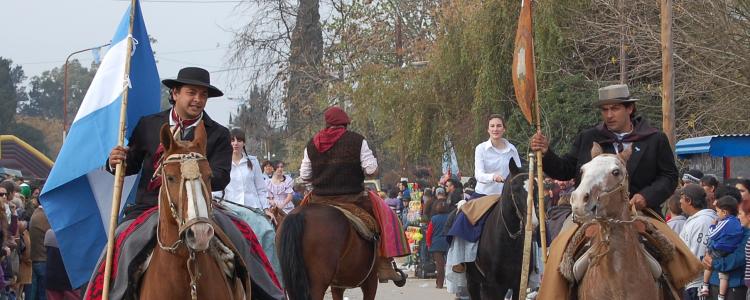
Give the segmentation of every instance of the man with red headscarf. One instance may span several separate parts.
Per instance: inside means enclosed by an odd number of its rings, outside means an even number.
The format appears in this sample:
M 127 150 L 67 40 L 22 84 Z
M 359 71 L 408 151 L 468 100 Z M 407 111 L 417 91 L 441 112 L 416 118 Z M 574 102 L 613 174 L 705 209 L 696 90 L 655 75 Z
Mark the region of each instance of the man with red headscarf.
M 347 114 L 341 108 L 334 106 L 327 109 L 324 114 L 326 127 L 317 133 L 306 146 L 300 170 L 300 177 L 304 180 L 311 183 L 313 187 L 310 200 L 315 203 L 317 198 L 348 196 L 359 206 L 373 214 L 381 230 L 378 265 L 378 277 L 382 282 L 389 280 L 397 281 L 403 279 L 395 270 L 392 263 L 392 258 L 409 254 L 408 245 L 404 245 L 405 238 L 400 230 L 396 231 L 388 230 L 390 228 L 402 228 L 398 226 L 390 226 L 388 222 L 399 222 L 397 218 L 382 199 L 371 193 L 369 197 L 365 191 L 364 184 L 365 176 L 376 174 L 378 166 L 377 160 L 363 136 L 347 129 L 350 120 Z

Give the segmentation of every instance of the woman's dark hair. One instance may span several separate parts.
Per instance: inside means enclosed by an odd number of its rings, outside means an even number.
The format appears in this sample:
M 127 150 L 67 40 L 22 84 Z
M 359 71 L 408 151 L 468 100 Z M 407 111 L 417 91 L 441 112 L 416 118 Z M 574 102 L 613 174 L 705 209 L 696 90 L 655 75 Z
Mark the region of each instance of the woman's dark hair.
M 719 185 L 716 189 L 714 193 L 716 199 L 726 196 L 730 196 L 736 199 L 737 202 L 741 202 L 742 198 L 740 191 L 734 186 L 728 185 Z
M 750 191 L 750 179 L 749 179 L 743 178 L 745 179 L 739 179 L 738 178 L 737 183 L 742 185 L 744 186 L 746 190 Z
M 244 143 L 246 142 L 245 138 L 246 134 L 245 134 L 244 130 L 237 128 L 233 128 L 230 132 L 230 141 L 235 140 L 240 141 Z M 247 161 L 247 165 L 250 170 L 253 170 L 253 166 L 248 154 L 247 154 L 244 144 L 243 147 L 243 153 L 248 157 Z
M 272 166 L 274 170 L 274 173 L 277 170 L 279 165 L 285 165 L 285 162 L 281 160 L 277 160 L 272 163 Z M 285 181 L 287 180 L 287 176 L 283 175 L 283 181 Z
M 505 121 L 503 117 L 499 114 L 490 114 L 487 119 L 487 123 L 488 123 L 493 119 L 500 119 L 504 127 L 505 125 Z
M 6 180 L 1 182 L 0 183 L 0 187 L 1 187 L 5 188 L 8 194 L 8 197 L 5 199 L 12 200 L 16 191 L 16 187 L 15 183 L 11 180 Z
M 449 204 L 445 201 L 436 201 L 433 205 L 434 207 L 432 211 L 433 215 L 438 214 L 445 214 L 450 212 L 450 208 Z
M 716 208 L 719 208 L 726 211 L 731 215 L 732 215 L 736 216 L 738 212 L 738 204 L 737 200 L 730 196 L 725 196 L 716 200 Z
M 701 178 L 700 179 L 700 183 L 703 185 L 710 186 L 714 188 L 716 188 L 719 186 L 719 182 L 717 178 L 715 176 L 711 175 L 705 175 Z

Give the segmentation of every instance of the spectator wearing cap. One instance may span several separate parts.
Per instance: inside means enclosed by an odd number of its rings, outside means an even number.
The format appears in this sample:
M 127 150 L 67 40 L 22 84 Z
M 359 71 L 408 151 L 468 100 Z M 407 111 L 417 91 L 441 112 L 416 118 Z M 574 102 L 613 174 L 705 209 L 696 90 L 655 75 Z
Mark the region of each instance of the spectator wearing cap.
M 699 184 L 701 179 L 704 175 L 702 171 L 695 169 L 691 169 L 686 172 L 683 175 L 681 179 L 683 187 L 686 184 L 690 183 Z
M 680 206 L 682 210 L 688 217 L 679 236 L 685 243 L 693 254 L 701 261 L 706 253 L 707 237 L 710 227 L 717 218 L 717 214 L 714 210 L 707 208 L 706 197 L 706 193 L 698 184 L 692 183 L 687 183 L 680 191 Z M 692 300 L 690 299 L 698 300 L 698 290 L 702 284 L 703 278 L 699 275 L 684 287 L 684 299 Z

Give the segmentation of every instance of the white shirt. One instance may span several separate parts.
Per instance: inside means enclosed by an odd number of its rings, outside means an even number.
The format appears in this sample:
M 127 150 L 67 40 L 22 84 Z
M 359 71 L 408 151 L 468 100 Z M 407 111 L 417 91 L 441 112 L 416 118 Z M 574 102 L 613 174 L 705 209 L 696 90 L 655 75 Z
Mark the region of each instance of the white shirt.
M 269 207 L 268 197 L 268 193 L 264 179 L 265 176 L 262 174 L 260 164 L 255 156 L 243 156 L 238 163 L 232 162 L 230 176 L 230 181 L 224 191 L 224 199 L 247 206 L 260 209 L 265 209 Z M 247 165 L 248 159 L 252 164 L 253 168 L 250 170 Z M 213 192 L 214 195 L 220 197 L 222 192 Z
M 688 217 L 679 236 L 685 243 L 693 254 L 700 260 L 702 260 L 706 252 L 708 241 L 708 232 L 713 222 L 717 217 L 717 214 L 711 209 L 703 209 Z M 686 285 L 685 289 L 700 287 L 703 279 L 703 275 L 702 273 L 695 279 Z
M 366 175 L 374 174 L 377 169 L 378 165 L 377 160 L 374 156 L 372 151 L 369 147 L 366 140 L 363 139 L 360 154 L 361 166 L 364 171 Z M 300 178 L 306 181 L 310 180 L 312 176 L 312 172 L 311 161 L 308 155 L 307 149 L 305 147 L 303 159 L 300 168 Z
M 512 158 L 520 169 L 521 161 L 517 149 L 504 138 L 500 140 L 507 146 L 503 149 L 499 149 L 493 146 L 490 139 L 476 146 L 475 151 L 475 177 L 477 181 L 477 185 L 474 192 L 487 195 L 494 194 L 501 194 L 503 189 L 504 183 L 496 182 L 492 179 L 496 174 L 502 176 L 505 180 L 510 174 L 509 163 Z

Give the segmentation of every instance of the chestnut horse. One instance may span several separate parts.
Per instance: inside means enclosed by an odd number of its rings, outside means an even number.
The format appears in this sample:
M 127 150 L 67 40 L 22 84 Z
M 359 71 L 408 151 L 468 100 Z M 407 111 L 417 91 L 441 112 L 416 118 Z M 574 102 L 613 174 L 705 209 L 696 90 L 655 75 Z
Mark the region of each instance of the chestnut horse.
M 374 267 L 377 251 L 375 242 L 363 239 L 353 227 L 341 211 L 331 206 L 312 203 L 307 203 L 296 208 L 286 216 L 277 233 L 278 254 L 280 258 L 283 277 L 289 300 L 322 300 L 329 286 L 331 287 L 333 299 L 342 300 L 344 289 L 360 287 L 363 293 L 363 300 L 374 300 L 378 284 L 377 272 Z
M 157 244 L 142 280 L 139 299 L 249 299 L 250 284 L 234 275 L 232 264 L 241 260 L 232 254 L 233 245 L 226 238 L 224 244 L 218 241 L 223 235 L 220 228 L 211 220 L 212 212 L 210 188 L 211 169 L 206 158 L 206 133 L 204 125 L 201 121 L 195 129 L 195 136 L 192 142 L 176 141 L 167 125 L 161 128 L 161 142 L 165 149 L 163 162 L 157 172 L 160 172 L 162 183 L 159 195 L 159 218 L 157 230 Z M 233 261 L 227 264 L 231 257 L 235 257 Z
M 633 217 L 629 201 L 626 163 L 631 153 L 629 148 L 618 155 L 610 154 L 603 154 L 600 146 L 594 142 L 591 152 L 592 160 L 581 167 L 581 182 L 571 196 L 573 219 L 583 224 L 580 231 L 587 231 L 586 237 L 590 237 L 590 247 L 579 257 L 575 258 L 574 276 L 577 282 L 577 299 L 663 299 L 663 287 L 657 279 L 649 260 L 654 261 L 644 251 L 640 241 L 640 235 L 636 225 L 641 222 Z M 591 226 L 593 230 L 585 230 Z

